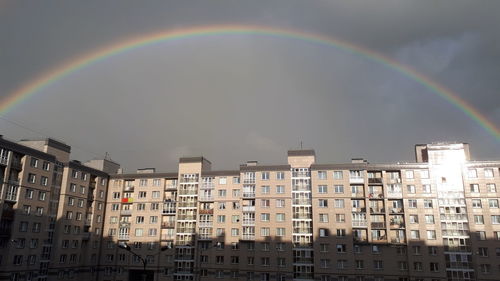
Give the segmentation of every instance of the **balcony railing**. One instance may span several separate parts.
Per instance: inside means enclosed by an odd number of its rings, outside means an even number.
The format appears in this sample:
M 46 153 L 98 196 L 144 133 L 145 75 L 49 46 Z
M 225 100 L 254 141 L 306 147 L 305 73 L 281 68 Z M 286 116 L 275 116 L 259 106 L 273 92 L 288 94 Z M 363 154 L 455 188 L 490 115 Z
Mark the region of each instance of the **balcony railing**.
M 361 192 L 357 192 L 351 193 L 351 197 L 362 198 L 364 198 L 364 192 L 360 191 Z
M 129 216 L 132 215 L 132 210 L 122 210 L 121 209 L 120 214 L 123 215 Z
M 353 220 L 352 222 L 352 226 L 355 227 L 367 227 L 367 221 L 365 220 Z
M 172 234 L 162 234 L 160 238 L 162 242 L 163 241 L 169 241 L 174 240 L 175 236 Z
M 194 215 L 178 215 L 178 220 L 196 220 L 196 216 Z
M 255 234 L 242 234 L 241 239 L 242 240 L 255 240 Z
M 312 199 L 293 199 L 293 203 L 291 204 L 298 205 L 311 205 L 312 203 Z
M 182 189 L 178 190 L 178 195 L 197 195 L 198 193 L 197 189 Z
M 199 212 L 199 214 L 213 214 L 214 212 L 214 210 L 212 209 L 200 209 Z
M 391 214 L 396 214 L 403 213 L 403 208 L 391 208 L 390 211 Z
M 243 192 L 243 198 L 255 198 L 255 192 Z
M 6 156 L 1 156 L 0 159 L 0 164 L 5 165 L 7 165 L 8 161 L 8 157 Z
M 385 222 L 371 222 L 371 228 L 385 228 L 386 226 Z
M 183 208 L 183 207 L 186 208 L 195 208 L 197 207 L 197 203 L 195 202 L 178 202 L 177 205 L 178 207 Z
M 406 239 L 403 237 L 397 237 L 395 238 L 391 238 L 391 243 L 396 244 L 406 243 Z
M 204 234 L 200 234 L 199 237 L 200 240 L 211 240 L 212 238 L 212 234 L 210 233 L 202 233 Z
M 367 243 L 368 241 L 369 240 L 365 237 L 353 237 L 353 242 L 356 243 Z
M 213 221 L 200 221 L 199 223 L 199 227 L 213 227 Z
M 177 233 L 195 233 L 196 231 L 196 229 L 194 228 L 177 228 Z
M 120 234 L 118 238 L 120 240 L 129 240 L 129 234 Z
M 305 171 L 299 172 L 294 171 L 293 173 L 292 171 L 292 177 L 310 177 L 310 173 L 309 171 Z
M 370 213 L 385 213 L 385 209 L 383 208 L 370 208 Z
M 199 198 L 199 201 L 214 201 L 214 197 L 210 195 L 210 196 L 205 195 L 201 195 Z
M 293 229 L 293 233 L 296 234 L 308 234 L 312 233 L 312 228 L 302 227 L 304 228 L 298 227 L 294 228 Z
M 390 225 L 391 228 L 405 228 L 405 226 L 404 222 L 391 222 Z
M 126 186 L 124 187 L 124 191 L 133 191 L 134 190 L 134 186 L 133 185 L 131 186 Z
M 242 211 L 245 212 L 255 212 L 255 206 L 242 206 Z
M 293 259 L 293 263 L 308 264 L 312 264 L 313 262 L 313 258 L 311 257 L 294 257 Z
M 381 178 L 368 178 L 368 183 L 371 184 L 381 184 L 383 183 L 383 179 Z
M 177 185 L 174 185 L 170 184 L 165 186 L 165 190 L 175 190 L 177 189 Z
M 376 192 L 372 193 L 369 193 L 368 196 L 369 199 L 382 199 L 384 198 L 384 194 L 381 192 Z
M 312 214 L 308 213 L 304 213 L 300 214 L 301 213 L 297 213 L 293 214 L 293 219 L 304 219 L 309 220 L 307 219 L 312 219 Z
M 292 191 L 311 191 L 311 186 L 309 185 L 293 185 L 292 187 Z
M 176 212 L 175 207 L 170 207 L 168 208 L 164 208 L 162 211 L 162 213 L 168 215 L 172 215 L 176 214 Z
M 351 177 L 349 178 L 350 182 L 351 183 L 364 183 L 364 177 Z
M 353 207 L 352 210 L 352 212 L 361 213 L 359 212 L 363 213 L 366 212 L 366 208 L 364 207 Z
M 162 222 L 161 225 L 162 228 L 174 228 L 175 226 L 175 221 L 168 221 L 166 222 Z
M 244 219 L 242 223 L 243 226 L 253 226 L 255 225 L 255 221 L 253 218 L 252 220 L 248 219 Z
M 82 234 L 82 240 L 89 240 L 91 235 L 91 233 L 89 232 L 85 232 L 83 233 Z

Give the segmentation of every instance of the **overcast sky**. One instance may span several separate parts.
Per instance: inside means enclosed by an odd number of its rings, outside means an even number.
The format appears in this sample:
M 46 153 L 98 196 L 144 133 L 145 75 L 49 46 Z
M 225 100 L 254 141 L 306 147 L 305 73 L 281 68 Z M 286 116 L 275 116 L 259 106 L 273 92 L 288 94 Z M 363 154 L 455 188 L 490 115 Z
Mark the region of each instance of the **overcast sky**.
M 300 147 L 315 149 L 319 163 L 342 163 L 361 156 L 373 163 L 414 161 L 413 144 L 437 141 L 457 141 L 470 143 L 473 157 L 477 159 L 500 159 L 500 142 L 450 103 L 411 79 L 383 65 L 335 48 L 299 40 L 255 35 L 217 35 L 154 44 L 112 57 L 84 68 L 52 84 L 1 117 L 0 133 L 10 139 L 54 137 L 73 146 L 73 158 L 84 161 L 108 153 L 128 171 L 144 167 L 155 167 L 161 171 L 174 170 L 179 157 L 203 155 L 211 160 L 215 169 L 237 169 L 239 164 L 249 160 L 277 164 L 286 163 L 286 150 Z M 451 90 L 478 110 L 498 127 L 500 121 L 500 1 L 421 0 L 409 1 L 334 1 L 330 0 L 200 1 L 0 1 L 0 99 L 41 74 L 75 58 L 114 43 L 157 31 L 215 24 L 259 25 L 310 32 L 346 41 L 383 54 L 413 68 Z

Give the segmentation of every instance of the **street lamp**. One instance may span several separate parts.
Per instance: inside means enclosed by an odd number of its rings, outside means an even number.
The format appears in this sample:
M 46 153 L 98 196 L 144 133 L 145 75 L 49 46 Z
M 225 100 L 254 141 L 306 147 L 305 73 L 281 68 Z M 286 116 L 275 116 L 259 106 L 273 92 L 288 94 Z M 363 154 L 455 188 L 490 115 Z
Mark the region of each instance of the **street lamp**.
M 122 242 L 118 244 L 118 247 L 125 250 L 129 252 L 135 256 L 139 258 L 143 265 L 142 276 L 142 281 L 147 281 L 147 269 L 146 271 L 147 263 L 147 259 L 146 259 L 136 253 L 132 251 L 131 247 L 125 242 Z M 172 248 L 168 245 L 160 248 L 160 251 L 164 251 L 169 249 Z

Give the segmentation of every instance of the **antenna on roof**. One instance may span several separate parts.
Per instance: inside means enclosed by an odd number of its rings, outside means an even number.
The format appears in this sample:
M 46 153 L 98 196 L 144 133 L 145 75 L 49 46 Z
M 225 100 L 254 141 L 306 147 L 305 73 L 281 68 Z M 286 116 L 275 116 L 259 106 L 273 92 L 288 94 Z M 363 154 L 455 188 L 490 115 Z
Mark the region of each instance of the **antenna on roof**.
M 303 147 L 303 143 L 304 142 L 300 141 L 300 148 L 302 151 Z
M 105 156 L 104 159 L 107 160 L 111 160 L 109 156 L 109 153 L 107 152 L 105 152 Z

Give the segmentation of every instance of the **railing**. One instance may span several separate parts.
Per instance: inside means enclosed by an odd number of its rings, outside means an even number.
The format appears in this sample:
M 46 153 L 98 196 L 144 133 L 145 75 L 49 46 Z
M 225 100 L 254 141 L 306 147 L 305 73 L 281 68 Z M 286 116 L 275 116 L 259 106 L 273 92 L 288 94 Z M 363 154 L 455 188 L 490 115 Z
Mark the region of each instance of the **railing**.
M 255 198 L 255 192 L 243 192 L 243 198 Z
M 366 208 L 364 207 L 353 207 L 352 210 L 352 212 L 358 212 L 356 213 L 362 212 L 364 212 L 362 213 L 366 212 Z
M 213 183 L 203 183 L 200 188 L 203 189 L 213 189 L 215 188 L 215 184 Z
M 167 190 L 175 190 L 177 189 L 177 185 L 173 185 L 169 184 L 171 185 L 166 185 L 164 189 Z
M 386 226 L 385 222 L 371 222 L 371 228 L 385 228 Z
M 403 213 L 403 208 L 391 208 L 390 211 L 391 214 Z
M 162 228 L 174 228 L 175 226 L 175 221 L 169 221 L 167 222 L 162 222 L 161 225 Z
M 355 227 L 367 227 L 367 221 L 365 220 L 353 220 L 352 222 L 352 226 Z
M 193 246 L 194 244 L 194 240 L 177 240 L 176 243 L 176 245 L 181 246 Z
M 242 234 L 241 239 L 242 240 L 255 240 L 255 234 Z
M 466 220 L 468 219 L 466 214 L 441 214 L 440 217 L 441 220 Z
M 197 195 L 198 193 L 197 189 L 179 189 L 178 191 L 178 195 Z
M 364 177 L 351 177 L 349 178 L 350 182 L 351 183 L 364 183 Z
M 401 183 L 401 178 L 389 178 L 388 181 L 388 183 L 393 184 L 397 183 Z
M 380 192 L 376 192 L 372 193 L 369 193 L 368 196 L 369 199 L 382 199 L 384 198 L 384 194 Z
M 306 184 L 301 184 L 303 185 L 293 185 L 292 187 L 292 191 L 311 191 L 311 186 Z
M 387 197 L 394 198 L 392 197 L 397 198 L 403 197 L 402 196 L 402 192 L 400 191 L 388 191 L 387 193 Z
M 173 235 L 167 234 L 162 234 L 160 238 L 163 241 L 167 241 L 174 240 L 175 236 L 176 235 L 171 234 Z
M 445 245 L 444 247 L 444 251 L 447 252 L 471 252 L 471 247 L 469 246 L 449 246 Z
M 130 238 L 129 234 L 119 234 L 118 240 L 129 240 L 129 236 Z
M 204 240 L 211 240 L 212 238 L 212 233 L 204 233 L 199 235 L 199 239 Z
M 213 225 L 213 221 L 200 221 L 199 223 L 199 227 L 212 227 Z
M 406 239 L 402 237 L 398 238 L 391 238 L 391 243 L 395 244 L 406 243 Z
M 133 191 L 134 190 L 134 186 L 133 185 L 131 186 L 126 186 L 124 187 L 124 191 Z
M 21 170 L 22 168 L 22 163 L 20 161 L 16 161 L 14 159 L 11 163 L 11 168 L 18 170 Z
M 383 179 L 381 178 L 368 178 L 368 183 L 371 184 L 381 184 L 383 183 Z
M 130 210 L 121 210 L 120 213 L 122 215 L 128 215 L 126 216 L 132 215 L 132 211 Z
M 385 213 L 385 208 L 370 208 L 370 212 L 373 213 Z
M 391 228 L 404 228 L 405 226 L 404 222 L 391 222 L 390 225 Z
M 178 201 L 177 206 L 183 208 L 181 207 L 186 207 L 193 208 L 197 207 L 197 203 L 195 202 L 179 202 Z
M 199 179 L 200 178 L 181 178 L 180 181 L 181 185 L 183 183 L 198 183 Z
M 353 237 L 353 242 L 356 243 L 367 243 L 368 241 L 369 240 L 365 237 Z
M 194 215 L 178 215 L 178 220 L 196 220 L 196 216 Z
M 175 207 L 170 207 L 168 208 L 164 208 L 162 211 L 163 214 L 169 214 L 173 215 L 177 213 L 176 212 Z
M 312 199 L 293 199 L 293 203 L 291 204 L 298 205 L 311 205 L 312 203 Z
M 387 241 L 387 237 L 384 235 L 382 236 L 376 237 L 372 237 L 372 242 L 385 242 Z
M 255 212 L 255 206 L 242 206 L 242 211 L 245 212 Z
M 200 209 L 199 212 L 199 214 L 213 214 L 214 212 L 214 210 L 212 209 Z
M 311 257 L 294 257 L 293 259 L 293 263 L 310 264 L 314 263 L 313 262 L 313 258 Z
M 312 233 L 312 228 L 306 228 L 308 227 L 302 228 L 298 227 L 300 228 L 293 228 L 293 233 L 296 234 L 308 234 Z
M 301 213 L 297 214 L 293 214 L 293 219 L 312 219 L 312 214 L 308 213 L 299 214 Z
M 195 233 L 196 231 L 196 229 L 194 228 L 178 228 L 177 231 L 177 233 Z
M 185 261 L 194 260 L 194 256 L 192 255 L 176 255 L 174 259 L 180 261 Z
M 353 192 L 355 193 L 351 193 L 351 197 L 355 197 L 364 198 L 364 192 Z
M 299 172 L 296 171 L 292 172 L 292 177 L 310 177 L 310 173 L 309 171 L 305 171 Z
M 293 248 L 311 248 L 313 247 L 313 243 L 309 242 L 294 242 L 293 244 Z
M 214 201 L 214 197 L 212 196 L 201 195 L 203 196 L 199 197 L 199 201 Z
M 248 219 L 244 219 L 242 223 L 243 226 L 253 226 L 255 225 L 255 221 L 253 218 L 252 220 Z

